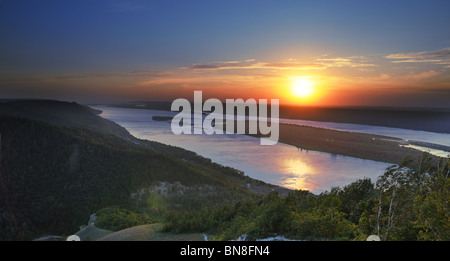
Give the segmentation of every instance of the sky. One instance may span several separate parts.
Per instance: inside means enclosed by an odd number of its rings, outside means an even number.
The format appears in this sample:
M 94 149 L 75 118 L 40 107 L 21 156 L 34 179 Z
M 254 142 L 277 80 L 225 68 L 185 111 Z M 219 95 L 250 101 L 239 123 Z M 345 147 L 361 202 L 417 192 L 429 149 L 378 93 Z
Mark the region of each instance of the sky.
M 65 0 L 0 0 L 0 98 L 32 98 L 55 99 L 84 103 L 103 102 L 160 100 L 172 101 L 178 98 L 192 99 L 194 90 L 202 90 L 204 98 L 280 99 L 280 104 L 316 106 L 389 106 L 412 107 L 450 107 L 450 1 L 386 0 L 369 1 L 337 0 L 290 1 L 286 0 L 178 0 Z

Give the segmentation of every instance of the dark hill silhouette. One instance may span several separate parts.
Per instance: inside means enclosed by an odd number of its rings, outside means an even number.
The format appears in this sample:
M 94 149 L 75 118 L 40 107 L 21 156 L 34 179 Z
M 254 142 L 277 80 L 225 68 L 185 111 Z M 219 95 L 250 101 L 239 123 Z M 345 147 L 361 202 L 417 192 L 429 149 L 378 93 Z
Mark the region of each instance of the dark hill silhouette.
M 77 231 L 87 218 L 98 210 L 111 205 L 137 205 L 130 196 L 141 189 L 151 186 L 156 186 L 161 182 L 185 188 L 184 196 L 164 199 L 165 208 L 175 210 L 227 203 L 257 195 L 246 187 L 247 182 L 253 184 L 264 193 L 279 188 L 246 177 L 239 171 L 216 164 L 192 152 L 158 143 L 136 139 L 120 126 L 98 116 L 95 111 L 79 104 L 55 101 L 29 100 L 25 101 L 0 102 L 0 240 L 28 240 L 48 234 L 59 235 L 69 235 Z
M 126 129 L 115 123 L 107 120 L 97 115 L 102 112 L 74 102 L 69 103 L 69 102 L 50 100 L 14 100 L 14 101 L 0 102 L 0 114 L 11 115 L 43 121 L 49 123 L 70 127 L 76 127 L 87 128 L 99 132 L 113 134 L 120 137 L 131 139 L 133 138 Z

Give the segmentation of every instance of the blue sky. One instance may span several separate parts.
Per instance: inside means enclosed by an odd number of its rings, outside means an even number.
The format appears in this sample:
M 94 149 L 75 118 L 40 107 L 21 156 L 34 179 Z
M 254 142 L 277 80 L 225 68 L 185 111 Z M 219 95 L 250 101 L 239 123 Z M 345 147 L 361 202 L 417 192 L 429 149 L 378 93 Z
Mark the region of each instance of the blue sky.
M 189 95 L 196 87 L 222 97 L 227 95 L 226 88 L 236 95 L 236 90 L 242 90 L 242 96 L 247 97 L 257 89 L 267 96 L 275 96 L 278 88 L 285 88 L 287 79 L 293 75 L 314 78 L 321 83 L 323 105 L 390 105 L 385 101 L 395 102 L 404 89 L 413 86 L 414 92 L 406 91 L 404 97 L 410 97 L 402 104 L 412 106 L 428 87 L 426 104 L 445 106 L 445 98 L 449 98 L 450 32 L 450 1 L 384 1 L 319 1 L 263 1 L 219 1 L 185 0 L 181 1 L 107 0 L 72 0 L 68 1 L 46 0 L 2 0 L 0 6 L 0 96 L 7 98 L 22 97 L 71 99 L 83 101 L 100 99 L 173 99 L 175 94 Z M 355 91 L 362 99 L 337 96 L 339 85 Z M 397 90 L 384 99 L 380 89 L 369 89 L 374 85 Z M 379 97 L 370 101 L 369 96 Z

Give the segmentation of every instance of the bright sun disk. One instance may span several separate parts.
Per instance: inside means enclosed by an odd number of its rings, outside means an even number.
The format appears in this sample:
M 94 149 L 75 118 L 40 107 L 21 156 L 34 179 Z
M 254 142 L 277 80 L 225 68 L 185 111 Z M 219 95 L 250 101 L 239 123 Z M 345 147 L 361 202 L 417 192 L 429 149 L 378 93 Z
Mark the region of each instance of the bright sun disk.
M 314 82 L 311 80 L 307 78 L 301 78 L 293 81 L 292 85 L 293 89 L 293 94 L 298 97 L 304 98 L 308 97 L 312 95 L 314 91 Z

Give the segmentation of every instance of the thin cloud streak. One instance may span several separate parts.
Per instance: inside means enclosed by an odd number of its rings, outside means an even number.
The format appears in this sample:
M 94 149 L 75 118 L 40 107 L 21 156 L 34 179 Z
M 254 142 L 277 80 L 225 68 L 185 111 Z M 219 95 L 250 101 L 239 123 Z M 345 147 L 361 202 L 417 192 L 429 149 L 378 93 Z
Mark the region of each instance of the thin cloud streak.
M 394 60 L 390 62 L 397 63 L 430 63 L 444 65 L 450 65 L 450 47 L 442 49 L 431 51 L 414 52 L 406 53 L 401 53 L 391 54 L 384 57 L 387 59 Z M 444 68 L 448 68 L 447 66 Z
M 212 63 L 196 64 L 186 67 L 181 67 L 182 70 L 216 70 L 239 69 L 259 69 L 300 70 L 321 70 L 333 67 L 365 68 L 370 67 L 376 67 L 377 65 L 370 63 L 363 57 L 357 56 L 359 57 L 349 57 L 327 58 L 321 58 L 315 59 L 309 62 L 298 62 L 293 59 L 289 59 L 288 61 L 274 62 L 258 62 L 254 59 L 239 61 L 214 62 Z

